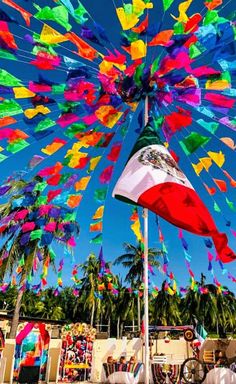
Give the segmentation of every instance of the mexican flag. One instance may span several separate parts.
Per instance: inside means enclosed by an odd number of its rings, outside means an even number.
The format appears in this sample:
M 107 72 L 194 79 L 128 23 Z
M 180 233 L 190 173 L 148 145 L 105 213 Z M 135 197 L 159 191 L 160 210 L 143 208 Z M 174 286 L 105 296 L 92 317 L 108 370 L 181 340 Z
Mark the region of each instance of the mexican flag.
M 200 345 L 202 345 L 204 341 L 207 337 L 207 333 L 208 334 L 204 327 L 199 323 L 198 322 L 195 328 L 195 333 L 197 338 L 200 343 Z
M 113 191 L 113 197 L 129 203 L 136 204 L 149 209 L 172 224 L 195 234 L 204 236 L 211 237 L 216 248 L 219 257 L 222 262 L 229 262 L 234 260 L 236 256 L 228 246 L 228 240 L 226 235 L 219 232 L 209 211 L 194 189 L 192 185 L 161 141 L 156 128 L 155 130 L 149 123 L 139 137 L 131 153 L 127 163 Z M 158 121 L 159 129 L 163 121 L 160 117 Z

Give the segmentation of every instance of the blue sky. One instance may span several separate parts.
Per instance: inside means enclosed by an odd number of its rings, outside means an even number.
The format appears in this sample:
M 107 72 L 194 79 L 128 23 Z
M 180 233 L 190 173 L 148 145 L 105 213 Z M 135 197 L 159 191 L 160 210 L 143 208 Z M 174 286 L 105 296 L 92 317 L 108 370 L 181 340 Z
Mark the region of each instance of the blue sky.
M 112 190 L 127 160 L 130 151 L 137 138 L 137 116 L 143 106 L 140 106 L 132 121 L 110 186 L 105 208 L 103 238 L 103 253 L 106 261 L 112 261 L 123 252 L 122 243 L 127 242 L 135 243 L 135 238 L 130 229 L 130 223 L 131 207 L 110 197 Z M 89 232 L 89 226 L 93 214 L 98 206 L 94 201 L 93 196 L 94 189 L 99 188 L 98 177 L 105 166 L 106 162 L 101 161 L 78 210 L 78 218 L 81 228 L 81 233 L 75 252 L 74 258 L 76 263 L 83 262 L 91 251 L 99 253 L 99 246 L 92 246 L 89 242 L 92 236 Z M 105 28 L 114 46 L 119 49 L 120 31 L 120 26 L 115 13 L 114 5 L 112 0 L 84 0 L 83 3 L 94 20 Z M 173 271 L 180 285 L 187 285 L 189 276 L 185 266 L 183 249 L 178 238 L 178 230 L 163 220 L 160 220 L 162 230 L 170 259 L 170 270 Z M 229 228 L 225 224 L 224 216 L 214 212 L 212 202 L 199 179 L 193 172 L 190 162 L 196 162 L 196 157 L 188 158 L 182 152 L 178 143 L 182 136 L 178 136 L 171 142 L 171 146 L 180 157 L 180 166 L 186 174 L 212 213 L 220 230 L 229 232 Z M 207 250 L 204 244 L 204 239 L 185 232 L 184 236 L 189 245 L 188 253 L 192 256 L 191 266 L 197 280 L 202 272 L 206 275 L 208 281 L 212 282 L 212 276 L 208 271 Z M 41 148 L 49 143 L 48 137 L 38 143 L 34 142 L 29 147 L 0 164 L 1 180 L 16 170 L 24 169 L 34 153 L 39 154 Z M 21 63 L 9 62 L 2 60 L 2 67 L 8 70 L 20 78 L 37 80 L 38 70 L 32 66 Z M 162 18 L 162 8 L 160 1 L 154 0 L 154 9 L 150 20 L 154 24 L 162 22 L 162 29 L 167 29 L 174 25 L 170 13 L 177 14 L 177 6 L 180 1 L 175 1 L 172 8 Z M 219 146 L 219 141 L 214 137 L 206 149 L 215 150 L 223 149 L 227 159 L 225 168 L 236 179 L 234 156 L 226 147 Z M 149 218 L 149 246 L 159 248 L 158 233 L 154 214 L 150 213 Z M 226 219 L 231 221 L 231 227 L 236 230 L 236 221 L 235 214 L 227 208 L 223 197 L 219 192 L 215 198 L 221 207 Z M 235 291 L 234 285 L 221 272 L 218 265 L 213 265 L 217 277 L 220 282 L 227 285 L 231 290 Z M 55 81 L 63 82 L 66 73 L 42 72 L 45 77 Z M 69 272 L 74 262 L 67 262 L 64 268 L 64 281 L 65 285 L 70 283 Z M 202 1 L 194 0 L 189 13 L 199 12 L 203 9 Z M 45 162 L 45 166 L 52 164 L 64 154 L 63 150 L 57 153 Z M 158 271 L 156 277 L 151 277 L 152 282 L 160 286 L 163 277 Z M 30 1 L 19 0 L 18 4 L 28 9 L 33 9 Z M 236 275 L 236 263 L 232 263 L 225 266 L 231 273 Z M 126 272 L 121 267 L 115 266 L 112 270 L 124 277 Z M 232 2 L 228 4 L 222 11 L 226 15 L 232 11 Z M 236 250 L 236 239 L 229 235 L 231 247 Z M 232 189 L 226 196 L 231 200 L 235 201 L 235 193 Z M 223 178 L 220 173 L 215 167 L 213 176 Z M 55 247 L 59 261 L 62 249 Z M 38 28 L 38 24 L 33 19 L 31 29 Z M 198 157 L 206 156 L 204 150 L 199 150 Z M 15 25 L 15 33 L 20 35 L 22 31 Z M 41 6 L 49 5 L 47 1 L 39 1 Z M 199 131 L 199 127 L 194 123 L 191 129 Z M 219 136 L 226 136 L 229 132 L 225 129 Z M 50 276 L 49 283 L 53 282 L 56 277 Z M 121 6 L 122 2 L 116 1 L 117 6 Z M 208 176 L 204 175 L 205 181 L 209 181 Z M 73 24 L 74 32 L 78 28 Z M 60 30 L 57 24 L 56 29 Z

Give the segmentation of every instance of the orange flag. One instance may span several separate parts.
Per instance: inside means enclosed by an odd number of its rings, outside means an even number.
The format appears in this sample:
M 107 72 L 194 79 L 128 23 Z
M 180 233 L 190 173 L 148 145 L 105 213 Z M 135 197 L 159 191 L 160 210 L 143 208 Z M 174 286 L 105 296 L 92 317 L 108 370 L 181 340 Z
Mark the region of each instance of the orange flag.
M 98 51 L 91 46 L 73 32 L 69 32 L 64 35 L 64 36 L 74 44 L 75 44 L 78 49 L 78 55 L 82 57 L 91 61 L 98 57 Z
M 164 46 L 168 46 L 168 45 L 170 42 L 170 40 L 174 32 L 174 31 L 170 29 L 171 30 L 165 30 L 158 33 L 148 44 L 150 46 L 154 46 L 159 45 Z

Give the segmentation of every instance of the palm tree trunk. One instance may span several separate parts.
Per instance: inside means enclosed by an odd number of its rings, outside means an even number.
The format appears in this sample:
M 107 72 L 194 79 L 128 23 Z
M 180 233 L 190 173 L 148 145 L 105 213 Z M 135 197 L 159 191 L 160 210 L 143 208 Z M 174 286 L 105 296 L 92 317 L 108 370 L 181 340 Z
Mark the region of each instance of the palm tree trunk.
M 121 338 L 120 337 L 120 316 L 118 316 L 117 323 L 117 339 Z
M 18 293 L 15 307 L 12 321 L 11 326 L 9 337 L 11 339 L 15 339 L 19 322 L 20 312 L 21 307 L 22 299 L 24 292 L 21 288 L 20 290 L 19 288 Z M 26 273 L 24 272 L 23 271 L 21 276 L 20 283 L 20 287 L 21 287 L 25 284 L 26 278 Z
M 141 327 L 141 317 L 140 302 L 140 298 L 138 294 L 138 302 L 137 300 L 138 308 L 138 331 L 140 331 Z
M 95 306 L 95 302 L 93 302 L 92 308 L 90 321 L 90 325 L 93 326 L 94 320 Z
M 111 322 L 111 318 L 109 315 L 108 322 L 108 336 L 110 339 L 110 334 Z
M 123 335 L 123 327 L 124 325 L 123 320 L 120 325 L 120 337 L 124 336 Z

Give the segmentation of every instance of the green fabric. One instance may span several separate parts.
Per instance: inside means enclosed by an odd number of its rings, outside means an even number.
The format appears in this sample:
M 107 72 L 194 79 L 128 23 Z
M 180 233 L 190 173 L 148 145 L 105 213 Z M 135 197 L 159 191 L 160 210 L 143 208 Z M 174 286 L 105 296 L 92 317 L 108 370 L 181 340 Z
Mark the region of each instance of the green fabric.
M 47 204 L 47 196 L 39 196 L 36 202 L 36 206 L 39 207 L 39 206 Z
M 16 142 L 13 142 L 9 144 L 8 145 L 6 149 L 10 152 L 13 153 L 18 153 L 16 152 L 20 151 L 28 146 L 29 146 L 29 142 L 28 144 L 25 140 L 20 140 Z
M 160 118 L 155 121 L 155 125 L 157 125 L 158 126 L 154 128 L 149 124 L 145 127 L 140 135 L 133 148 L 130 154 L 129 159 L 137 152 L 142 148 L 143 148 L 149 145 L 158 145 L 162 144 L 158 131 L 161 127 L 164 118 Z
M 211 133 L 214 134 L 217 130 L 219 126 L 219 123 L 213 122 L 208 122 L 202 119 L 198 119 L 197 122 L 200 125 L 205 129 Z
M 163 6 L 165 12 L 172 4 L 174 0 L 163 0 Z
M 36 184 L 34 188 L 34 191 L 38 191 L 42 192 L 47 186 L 48 185 L 46 181 L 45 182 L 41 182 Z
M 145 68 L 145 63 L 144 63 L 140 65 L 136 68 L 134 76 L 134 81 L 136 85 L 140 86 L 142 85 L 141 78 L 143 74 L 144 66 Z
M 151 68 L 151 75 L 153 75 L 158 69 L 159 68 L 160 56 L 158 56 L 153 62 Z
M 74 213 L 67 213 L 65 216 L 65 220 L 64 218 L 63 222 L 69 222 L 69 221 L 71 222 L 76 221 L 76 212 L 72 212 Z
M 43 231 L 42 229 L 36 229 L 38 230 L 33 230 L 30 234 L 30 240 L 34 240 L 41 239 L 41 238 Z
M 233 202 L 231 202 L 226 196 L 226 202 L 229 207 L 232 211 L 236 212 L 236 209 Z
M 88 18 L 84 16 L 88 13 L 87 12 L 84 6 L 79 2 L 77 3 L 79 3 L 79 7 L 74 11 L 74 15 L 76 22 L 80 24 L 84 24 L 88 19 Z
M 60 84 L 56 85 L 52 85 L 52 94 L 63 94 L 66 86 L 65 84 Z
M 106 198 L 107 192 L 107 188 L 103 188 L 101 189 L 96 189 L 94 193 L 94 199 L 99 202 L 104 202 Z
M 51 261 L 55 260 L 56 256 L 56 254 L 52 248 L 50 248 L 49 253 Z
M 196 44 L 192 44 L 189 48 L 189 55 L 191 59 L 193 59 L 200 55 L 201 53 L 201 52 L 198 48 Z
M 178 22 L 174 24 L 174 29 L 173 27 L 174 31 L 174 34 L 184 34 L 184 28 L 183 23 L 179 22 Z
M 48 7 L 50 6 L 45 6 L 44 8 L 40 8 L 37 4 L 34 4 L 38 11 L 34 16 L 36 19 L 41 20 L 49 20 L 53 21 L 57 23 L 63 27 L 68 31 L 72 28 L 71 24 L 68 21 L 68 12 L 64 6 L 60 5 L 53 8 Z
M 94 238 L 90 240 L 90 243 L 95 244 L 102 244 L 103 241 L 102 234 L 100 234 L 94 237 Z
M 20 86 L 22 86 L 22 82 L 19 79 L 12 75 L 10 73 L 3 69 L 0 69 L 0 85 L 11 87 Z
M 6 50 L 2 49 L 0 49 L 0 57 L 8 60 L 17 60 L 17 59 L 14 54 L 12 54 Z
M 66 183 L 68 179 L 72 176 L 72 173 L 69 173 L 61 175 L 60 180 L 60 184 L 62 184 Z
M 8 157 L 2 154 L 0 154 L 0 162 L 4 161 L 4 160 Z
M 36 126 L 35 131 L 35 132 L 39 132 L 47 129 L 55 125 L 56 125 L 55 121 L 54 121 L 49 118 L 47 118 L 43 120 Z
M 204 26 L 207 25 L 212 24 L 217 22 L 219 17 L 218 15 L 218 11 L 216 10 L 208 10 L 203 20 L 203 24 Z
M 194 153 L 199 147 L 204 145 L 209 142 L 210 138 L 199 134 L 196 132 L 191 132 L 191 134 L 181 141 L 180 140 L 180 144 L 182 148 L 186 155 L 188 155 Z
M 64 131 L 65 136 L 66 136 L 72 139 L 77 133 L 80 133 L 85 131 L 87 127 L 87 125 L 83 123 L 75 123 L 73 124 L 67 128 L 65 132 Z
M 37 45 L 33 47 L 32 54 L 37 55 L 39 53 L 44 52 L 53 56 L 57 57 L 58 55 L 56 51 L 54 50 L 52 46 L 48 45 L 46 47 L 38 46 Z M 45 44 L 43 40 L 43 42 L 39 39 L 38 41 L 44 44 Z
M 219 206 L 215 201 L 214 204 L 214 210 L 219 213 L 221 212 L 221 210 Z

